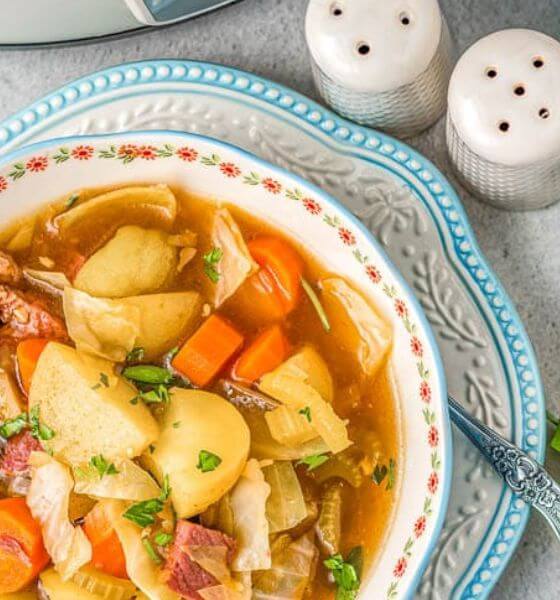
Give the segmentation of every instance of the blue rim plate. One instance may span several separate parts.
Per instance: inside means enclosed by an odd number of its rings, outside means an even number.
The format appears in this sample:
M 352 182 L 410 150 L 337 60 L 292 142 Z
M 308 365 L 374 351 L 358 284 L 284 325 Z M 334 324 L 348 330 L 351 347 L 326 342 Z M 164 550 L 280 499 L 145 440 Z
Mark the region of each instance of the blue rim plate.
M 428 195 L 446 253 L 460 266 L 460 277 L 468 281 L 468 292 L 477 306 L 481 307 L 494 334 L 499 335 L 503 347 L 502 360 L 514 365 L 514 373 L 509 383 L 519 394 L 521 406 L 510 405 L 513 417 L 512 439 L 532 456 L 543 461 L 546 435 L 545 422 L 545 406 L 542 385 L 534 352 L 515 308 L 481 252 L 457 194 L 439 170 L 423 156 L 405 144 L 390 137 L 346 121 L 306 97 L 278 84 L 239 70 L 210 63 L 178 60 L 150 60 L 111 67 L 77 80 L 49 94 L 0 124 L 0 153 L 22 144 L 34 135 L 45 136 L 49 128 L 68 120 L 71 115 L 87 111 L 89 107 L 110 101 L 111 94 L 118 91 L 139 96 L 148 84 L 193 85 L 202 93 L 214 94 L 221 91 L 235 94 L 238 100 L 247 104 L 257 102 L 297 123 L 302 130 L 318 137 L 327 137 L 353 155 L 383 166 L 408 184 L 421 202 Z M 478 552 L 456 585 L 462 588 L 461 599 L 487 598 L 514 551 L 522 535 L 529 513 L 528 507 L 504 487 L 490 527 L 491 535 L 481 542 Z

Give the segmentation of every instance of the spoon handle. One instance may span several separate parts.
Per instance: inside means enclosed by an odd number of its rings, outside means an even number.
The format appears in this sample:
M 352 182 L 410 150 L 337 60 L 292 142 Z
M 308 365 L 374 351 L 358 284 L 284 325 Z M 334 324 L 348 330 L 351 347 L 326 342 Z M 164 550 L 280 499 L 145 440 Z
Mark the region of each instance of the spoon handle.
M 449 397 L 449 404 L 451 419 L 481 452 L 487 460 L 512 490 L 516 494 L 527 503 L 541 512 L 554 530 L 558 538 L 560 538 L 560 487 L 543 467 L 517 447 L 499 435 L 477 419 L 468 414 L 453 398 Z

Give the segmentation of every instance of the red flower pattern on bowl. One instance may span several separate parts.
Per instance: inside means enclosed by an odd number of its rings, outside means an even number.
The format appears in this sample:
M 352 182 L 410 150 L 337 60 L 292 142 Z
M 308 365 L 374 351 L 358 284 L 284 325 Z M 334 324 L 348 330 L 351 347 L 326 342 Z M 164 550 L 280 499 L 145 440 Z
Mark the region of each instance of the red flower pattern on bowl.
M 0 179 L 0 192 L 4 191 L 7 189 L 8 185 L 7 181 L 5 177 L 1 176 Z
M 367 265 L 365 270 L 368 277 L 372 282 L 378 284 L 381 280 L 381 276 L 380 272 L 376 266 L 372 265 Z
M 134 158 L 137 156 L 138 150 L 137 146 L 133 144 L 124 144 L 119 147 L 116 155 L 120 158 Z
M 176 150 L 176 155 L 182 160 L 189 162 L 194 162 L 198 157 L 198 151 L 192 148 L 187 147 L 183 147 Z
M 439 442 L 439 434 L 438 430 L 435 426 L 431 426 L 428 432 L 428 441 L 429 445 L 433 448 L 437 446 Z
M 239 176 L 241 172 L 237 166 L 230 162 L 224 162 L 220 164 L 220 169 L 223 174 L 228 177 L 234 178 Z
M 393 575 L 397 578 L 401 578 L 404 574 L 406 571 L 407 566 L 407 562 L 405 558 L 403 557 L 398 560 L 393 571 Z
M 79 145 L 72 150 L 72 158 L 79 160 L 87 160 L 91 159 L 94 153 L 94 147 L 87 145 Z
M 422 400 L 423 401 L 427 403 L 431 402 L 431 389 L 429 385 L 426 381 L 422 381 L 420 384 L 420 396 Z
M 405 303 L 401 299 L 397 299 L 396 301 L 395 299 L 395 309 L 398 316 L 402 318 L 406 316 L 408 314 L 408 310 Z
M 356 241 L 356 239 L 353 233 L 348 229 L 344 227 L 340 227 L 338 231 L 340 239 L 344 242 L 344 244 L 351 246 L 351 245 L 355 245 Z
M 304 206 L 308 212 L 314 215 L 319 215 L 322 211 L 322 209 L 318 202 L 316 201 L 311 198 L 304 198 L 302 202 Z
M 418 539 L 423 534 L 426 528 L 426 522 L 427 524 L 426 517 L 424 516 L 420 516 L 417 520 L 414 525 L 414 534 Z
M 419 357 L 423 356 L 423 347 L 421 341 L 415 336 L 414 335 L 411 339 L 411 343 L 410 343 L 413 354 Z
M 437 490 L 439 483 L 439 478 L 436 472 L 432 472 L 429 477 L 427 486 L 428 490 L 431 494 L 435 494 Z
M 28 160 L 26 164 L 26 169 L 32 172 L 42 172 L 47 168 L 48 164 L 48 158 L 45 156 L 36 156 L 38 157 L 33 157 Z
M 137 152 L 137 157 L 146 160 L 154 160 L 157 156 L 157 149 L 153 146 L 146 145 L 138 147 Z
M 262 180 L 262 184 L 265 189 L 270 192 L 274 194 L 279 194 L 282 188 L 281 184 L 277 181 L 271 178 L 266 178 Z

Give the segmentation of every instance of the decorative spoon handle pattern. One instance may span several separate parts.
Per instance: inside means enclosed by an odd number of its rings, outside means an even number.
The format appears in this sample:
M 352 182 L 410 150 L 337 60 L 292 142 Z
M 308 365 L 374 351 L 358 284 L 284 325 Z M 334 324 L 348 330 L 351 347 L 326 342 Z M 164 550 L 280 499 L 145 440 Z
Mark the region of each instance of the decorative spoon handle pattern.
M 508 485 L 521 499 L 541 512 L 554 530 L 556 534 L 560 539 L 560 487 L 543 467 L 516 446 L 506 440 L 477 419 L 468 414 L 453 398 L 449 397 L 449 404 L 451 419 L 481 452 L 487 460 Z

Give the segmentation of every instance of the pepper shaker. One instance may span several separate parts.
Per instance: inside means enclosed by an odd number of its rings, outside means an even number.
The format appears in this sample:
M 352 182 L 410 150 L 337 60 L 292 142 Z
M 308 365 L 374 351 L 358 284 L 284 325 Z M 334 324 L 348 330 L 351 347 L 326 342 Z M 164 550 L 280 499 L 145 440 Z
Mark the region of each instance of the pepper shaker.
M 374 127 L 401 137 L 410 137 L 431 126 L 445 112 L 447 87 L 453 64 L 452 42 L 447 25 L 437 0 L 310 0 L 306 16 L 306 36 L 316 85 L 323 100 L 341 115 L 362 124 Z
M 449 90 L 446 138 L 450 159 L 459 178 L 475 195 L 497 207 L 515 210 L 524 210 L 544 207 L 560 199 L 560 57 L 560 42 L 540 32 L 523 29 L 510 29 L 497 32 L 483 38 L 470 47 L 459 60 L 452 75 Z

